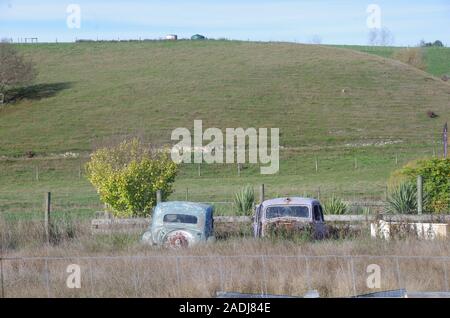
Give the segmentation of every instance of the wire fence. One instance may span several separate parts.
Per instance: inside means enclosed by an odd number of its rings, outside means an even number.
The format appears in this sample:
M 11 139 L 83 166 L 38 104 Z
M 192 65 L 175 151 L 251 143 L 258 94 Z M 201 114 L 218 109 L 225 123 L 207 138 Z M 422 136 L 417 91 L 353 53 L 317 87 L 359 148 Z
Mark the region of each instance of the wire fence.
M 311 290 L 317 290 L 322 297 L 346 297 L 376 291 L 405 288 L 409 291 L 449 291 L 449 282 L 448 273 L 450 262 L 450 256 L 353 255 L 178 255 L 102 256 L 46 257 L 4 257 L 0 259 L 2 297 L 199 297 L 210 297 L 221 291 L 229 291 L 262 294 L 278 294 L 300 296 Z

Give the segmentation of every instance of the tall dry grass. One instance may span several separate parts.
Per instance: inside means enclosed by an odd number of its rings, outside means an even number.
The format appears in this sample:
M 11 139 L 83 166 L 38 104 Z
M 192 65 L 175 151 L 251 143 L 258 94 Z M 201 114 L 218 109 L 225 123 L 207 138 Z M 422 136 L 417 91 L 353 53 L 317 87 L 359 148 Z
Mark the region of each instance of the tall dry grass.
M 425 61 L 424 50 L 421 48 L 406 48 L 397 51 L 394 53 L 393 58 L 422 70 L 426 70 L 427 66 Z
M 341 297 L 375 291 L 402 288 L 412 291 L 442 291 L 448 288 L 448 278 L 450 247 L 449 241 L 424 241 L 413 239 L 386 241 L 369 239 L 366 234 L 348 239 L 333 239 L 320 241 L 275 239 L 254 239 L 248 236 L 231 236 L 220 239 L 215 243 L 201 245 L 188 249 L 174 250 L 146 246 L 139 244 L 139 233 L 132 234 L 116 233 L 94 235 L 89 232 L 89 222 L 74 223 L 60 232 L 60 239 L 48 245 L 44 243 L 41 224 L 17 223 L 14 227 L 6 222 L 0 224 L 2 236 L 4 297 L 212 297 L 218 291 L 233 291 L 247 293 L 265 293 L 303 296 L 308 289 L 317 289 L 322 297 Z M 70 289 L 66 287 L 67 267 L 71 264 L 78 264 L 81 268 L 81 289 Z M 369 289 L 366 284 L 368 275 L 366 271 L 368 264 L 378 264 L 381 269 L 381 289 Z M 68 235 L 68 228 L 75 228 L 75 235 Z

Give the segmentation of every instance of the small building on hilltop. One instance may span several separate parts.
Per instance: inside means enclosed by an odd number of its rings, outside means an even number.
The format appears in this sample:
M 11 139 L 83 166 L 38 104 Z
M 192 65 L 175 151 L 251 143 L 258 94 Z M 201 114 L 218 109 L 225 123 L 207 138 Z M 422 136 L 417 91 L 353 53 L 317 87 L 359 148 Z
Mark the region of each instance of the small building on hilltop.
M 206 38 L 205 36 L 198 34 L 194 34 L 196 35 L 191 36 L 191 40 L 205 40 Z
M 168 34 L 170 35 L 166 35 L 165 39 L 168 40 L 177 40 L 178 36 L 177 38 L 177 35 L 173 34 Z

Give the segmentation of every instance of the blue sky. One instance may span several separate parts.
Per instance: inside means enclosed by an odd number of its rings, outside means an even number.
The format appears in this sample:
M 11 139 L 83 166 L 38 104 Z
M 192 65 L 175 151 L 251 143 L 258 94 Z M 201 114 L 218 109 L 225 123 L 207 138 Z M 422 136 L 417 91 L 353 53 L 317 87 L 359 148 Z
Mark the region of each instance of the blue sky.
M 214 0 L 165 0 L 155 1 L 73 0 L 67 1 L 45 0 L 38 1 L 24 0 L 0 0 L 0 38 L 11 38 L 38 37 L 40 42 L 70 42 L 76 39 L 115 39 L 160 38 L 167 34 L 177 34 L 181 37 L 189 37 L 193 34 L 199 33 L 211 38 L 222 38 L 261 41 L 287 41 L 308 43 L 320 37 L 322 44 L 367 44 L 369 29 L 366 21 L 369 15 L 366 10 L 370 4 L 378 4 L 381 10 L 381 26 L 390 30 L 394 37 L 394 45 L 405 46 L 414 46 L 422 39 L 429 41 L 439 39 L 450 46 L 450 0 L 385 0 L 381 1 L 375 0 L 364 1 L 356 0 L 332 1 L 310 0 Z M 69 4 L 78 4 L 81 10 L 81 28 L 69 28 L 66 21 L 69 15 L 66 11 Z

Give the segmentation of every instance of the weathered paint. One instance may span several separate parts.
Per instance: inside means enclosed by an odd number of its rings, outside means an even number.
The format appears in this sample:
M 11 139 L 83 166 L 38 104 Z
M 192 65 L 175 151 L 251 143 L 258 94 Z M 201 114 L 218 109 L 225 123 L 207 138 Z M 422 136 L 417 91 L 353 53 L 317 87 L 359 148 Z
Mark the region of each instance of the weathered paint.
M 213 207 L 210 205 L 192 202 L 176 201 L 159 203 L 155 208 L 153 212 L 152 221 L 149 227 L 142 237 L 142 241 L 146 243 L 158 245 L 164 245 L 174 247 L 187 247 L 203 241 L 213 240 L 214 236 Z M 169 222 L 164 221 L 164 217 L 168 215 L 182 215 L 194 217 L 198 220 L 194 223 Z
M 313 217 L 313 207 L 316 205 L 320 207 L 321 205 L 319 201 L 311 198 L 293 197 L 285 197 L 281 198 L 278 198 L 267 200 L 256 206 L 253 225 L 254 233 L 255 237 L 265 237 L 269 228 L 274 228 L 292 231 L 299 231 L 309 226 L 312 228 L 314 236 L 318 238 L 326 236 L 326 229 L 322 214 L 321 221 L 315 221 Z M 308 208 L 308 216 L 302 217 L 286 216 L 267 219 L 266 214 L 268 208 L 277 206 L 303 206 Z

